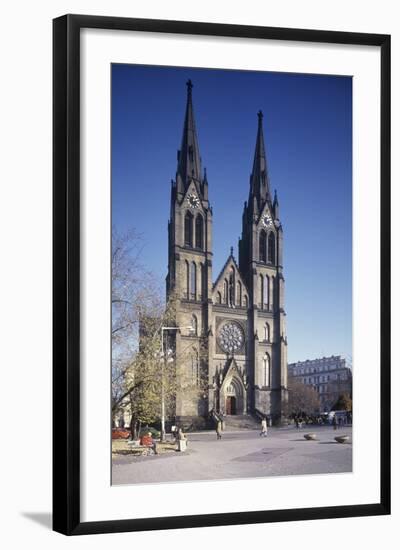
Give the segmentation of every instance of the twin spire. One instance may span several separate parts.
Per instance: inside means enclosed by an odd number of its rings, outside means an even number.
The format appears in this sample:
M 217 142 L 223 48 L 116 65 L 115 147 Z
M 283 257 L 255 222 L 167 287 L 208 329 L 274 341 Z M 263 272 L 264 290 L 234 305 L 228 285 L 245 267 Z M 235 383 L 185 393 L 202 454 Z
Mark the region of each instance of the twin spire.
M 257 198 L 258 208 L 261 210 L 263 206 L 268 199 L 270 200 L 269 181 L 266 157 L 263 130 L 263 114 L 261 110 L 257 113 L 258 119 L 258 126 L 255 151 L 252 172 L 250 178 L 250 183 L 249 204 L 251 203 L 251 199 Z
M 177 184 L 179 191 L 184 192 L 192 179 L 200 184 L 203 180 L 202 175 L 200 154 L 195 122 L 192 95 L 193 84 L 189 79 L 186 84 L 187 88 L 187 99 L 183 133 L 181 147 L 178 153 Z M 249 204 L 251 204 L 251 200 L 257 199 L 258 207 L 260 210 L 267 200 L 271 200 L 270 196 L 267 165 L 262 123 L 263 115 L 260 110 L 258 113 L 258 127 L 254 159 L 252 172 L 250 178 L 250 187 Z M 206 175 L 204 175 L 204 181 L 206 181 Z
M 187 88 L 187 100 L 184 126 L 181 147 L 178 153 L 178 164 L 177 177 L 180 177 L 185 190 L 188 185 L 192 178 L 193 179 L 200 183 L 201 179 L 201 161 L 198 141 L 195 123 L 192 99 L 192 91 L 193 85 L 190 79 L 186 84 Z

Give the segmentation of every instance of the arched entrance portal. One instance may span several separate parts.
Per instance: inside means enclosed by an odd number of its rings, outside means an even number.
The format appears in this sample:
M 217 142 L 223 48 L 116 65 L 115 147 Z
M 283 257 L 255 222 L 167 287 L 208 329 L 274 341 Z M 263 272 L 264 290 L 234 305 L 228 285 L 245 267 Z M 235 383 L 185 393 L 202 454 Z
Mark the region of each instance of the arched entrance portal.
M 227 396 L 226 399 L 226 415 L 236 415 L 236 397 L 234 396 Z
M 244 414 L 245 408 L 244 389 L 243 385 L 241 381 L 238 377 L 234 376 L 227 380 L 222 389 L 223 402 L 225 409 L 224 413 L 227 415 L 231 415 Z

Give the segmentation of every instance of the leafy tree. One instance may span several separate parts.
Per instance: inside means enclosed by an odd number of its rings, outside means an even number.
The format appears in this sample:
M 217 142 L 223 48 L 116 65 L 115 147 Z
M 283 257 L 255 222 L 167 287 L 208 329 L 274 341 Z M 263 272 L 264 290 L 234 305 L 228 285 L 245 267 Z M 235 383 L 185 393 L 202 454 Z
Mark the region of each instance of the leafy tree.
M 342 411 L 351 411 L 352 409 L 352 400 L 348 393 L 344 393 L 346 394 L 341 394 L 335 404 L 333 405 L 332 410 Z
M 174 347 L 175 335 L 169 337 L 164 333 L 164 350 L 162 350 L 162 326 L 176 327 L 176 296 L 171 294 L 166 305 L 159 287 L 154 276 L 143 268 L 139 262 L 140 250 L 140 236 L 134 232 L 121 236 L 114 229 L 113 234 L 112 274 L 112 412 L 113 416 L 125 411 L 129 412 L 132 438 L 139 433 L 142 425 L 150 424 L 161 418 L 161 394 L 164 398 L 166 416 L 173 415 L 177 392 L 184 390 L 186 395 L 199 396 L 206 386 L 205 376 L 200 376 L 200 380 L 194 380 L 188 365 L 194 352 L 192 343 L 185 344 L 178 356 Z

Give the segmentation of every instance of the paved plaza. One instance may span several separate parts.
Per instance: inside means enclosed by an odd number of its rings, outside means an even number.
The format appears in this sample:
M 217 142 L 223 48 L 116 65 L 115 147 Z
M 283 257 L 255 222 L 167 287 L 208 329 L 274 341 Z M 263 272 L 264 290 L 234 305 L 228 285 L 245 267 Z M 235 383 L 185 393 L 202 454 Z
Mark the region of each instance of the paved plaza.
M 112 484 L 154 483 L 196 480 L 212 480 L 219 479 L 312 474 L 350 472 L 352 468 L 352 458 L 351 427 L 346 427 L 336 431 L 330 426 L 311 426 L 298 430 L 291 426 L 283 428 L 269 428 L 267 438 L 260 437 L 259 432 L 255 430 L 229 431 L 223 432 L 222 440 L 217 441 L 215 432 L 188 434 L 188 448 L 186 452 L 171 452 L 159 455 L 145 457 L 121 456 L 113 460 L 112 475 Z M 333 439 L 337 435 L 350 435 L 349 443 L 339 444 Z M 317 441 L 305 441 L 304 433 L 315 432 L 317 436 Z

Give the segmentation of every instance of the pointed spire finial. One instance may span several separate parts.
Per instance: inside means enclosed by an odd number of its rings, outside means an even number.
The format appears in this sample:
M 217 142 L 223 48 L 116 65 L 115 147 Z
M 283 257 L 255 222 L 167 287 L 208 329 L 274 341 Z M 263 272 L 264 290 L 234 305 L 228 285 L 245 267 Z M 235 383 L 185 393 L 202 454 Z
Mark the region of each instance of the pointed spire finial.
M 183 132 L 181 146 L 178 158 L 178 169 L 177 171 L 183 182 L 184 189 L 186 189 L 192 179 L 196 179 L 199 183 L 201 180 L 201 161 L 194 117 L 193 103 L 192 100 L 192 91 L 193 85 L 190 79 L 186 82 L 187 90 L 187 98 Z
M 233 246 L 231 246 L 230 249 L 230 255 L 233 256 Z
M 254 200 L 254 206 L 258 205 L 258 208 L 261 210 L 267 200 L 271 200 L 269 190 L 269 182 L 267 164 L 264 141 L 263 130 L 263 114 L 260 109 L 257 114 L 258 118 L 258 125 L 254 158 L 252 172 L 250 178 L 250 185 L 249 204 L 252 197 Z

